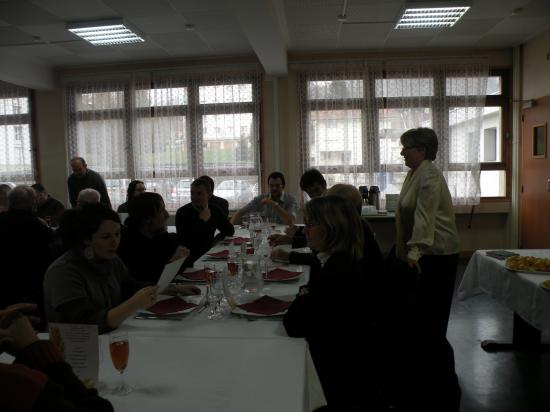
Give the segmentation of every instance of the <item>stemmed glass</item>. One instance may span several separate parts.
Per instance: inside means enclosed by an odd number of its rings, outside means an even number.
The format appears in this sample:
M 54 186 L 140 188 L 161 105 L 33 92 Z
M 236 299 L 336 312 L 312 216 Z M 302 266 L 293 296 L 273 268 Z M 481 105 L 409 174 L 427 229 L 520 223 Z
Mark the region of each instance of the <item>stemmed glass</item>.
M 129 341 L 127 332 L 123 331 L 116 331 L 111 334 L 109 338 L 109 346 L 111 359 L 115 368 L 120 375 L 120 380 L 118 385 L 112 390 L 111 394 L 121 396 L 126 395 L 132 391 L 131 387 L 127 385 L 123 377 L 123 373 L 127 366 L 129 354 Z

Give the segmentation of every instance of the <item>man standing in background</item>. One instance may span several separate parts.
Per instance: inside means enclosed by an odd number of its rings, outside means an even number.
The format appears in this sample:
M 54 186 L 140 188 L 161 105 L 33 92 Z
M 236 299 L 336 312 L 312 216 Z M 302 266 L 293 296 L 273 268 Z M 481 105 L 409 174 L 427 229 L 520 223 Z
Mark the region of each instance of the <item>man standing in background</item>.
M 100 202 L 109 208 L 112 208 L 109 196 L 103 178 L 96 172 L 88 168 L 85 160 L 81 157 L 76 157 L 70 160 L 70 164 L 73 172 L 69 177 L 67 182 L 69 193 L 69 197 L 72 208 L 76 208 L 78 195 L 83 189 L 91 188 L 97 190 L 100 194 Z

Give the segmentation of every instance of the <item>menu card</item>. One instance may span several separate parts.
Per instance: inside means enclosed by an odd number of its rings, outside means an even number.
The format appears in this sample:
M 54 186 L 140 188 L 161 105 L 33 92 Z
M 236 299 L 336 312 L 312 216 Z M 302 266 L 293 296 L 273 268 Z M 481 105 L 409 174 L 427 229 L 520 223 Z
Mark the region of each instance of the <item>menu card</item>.
M 96 386 L 98 381 L 99 359 L 99 355 L 98 330 L 97 325 L 77 324 L 49 323 L 49 333 L 50 339 L 57 347 L 63 355 L 66 362 L 70 364 L 78 378 L 83 382 L 87 388 Z

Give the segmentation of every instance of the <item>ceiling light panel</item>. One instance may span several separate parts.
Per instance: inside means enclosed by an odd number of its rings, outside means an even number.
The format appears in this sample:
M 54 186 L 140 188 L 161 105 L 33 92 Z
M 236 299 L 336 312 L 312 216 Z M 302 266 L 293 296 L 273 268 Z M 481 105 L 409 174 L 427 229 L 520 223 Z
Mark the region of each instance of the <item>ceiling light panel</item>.
M 134 43 L 144 42 L 144 40 L 136 31 L 132 31 L 127 25 L 121 21 L 105 21 L 101 22 L 85 22 L 69 24 L 67 30 L 87 41 L 92 44 L 97 46 L 104 45 L 112 45 Z
M 411 29 L 426 28 L 424 29 L 451 27 L 469 10 L 469 6 L 430 7 L 417 7 L 410 5 L 405 7 L 405 9 L 400 19 L 394 29 Z

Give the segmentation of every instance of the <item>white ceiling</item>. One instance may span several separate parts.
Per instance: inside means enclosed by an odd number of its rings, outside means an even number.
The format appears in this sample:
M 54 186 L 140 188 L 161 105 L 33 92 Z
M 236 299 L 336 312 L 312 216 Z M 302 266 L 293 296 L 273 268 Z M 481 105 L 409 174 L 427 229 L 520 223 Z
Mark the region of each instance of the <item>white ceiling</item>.
M 523 43 L 550 27 L 550 0 L 472 0 L 472 7 L 454 27 L 446 29 L 416 30 L 394 30 L 394 25 L 406 0 L 0 0 L 0 79 L 9 80 L 22 65 L 28 64 L 47 69 L 109 63 L 134 62 L 217 56 L 257 56 L 268 74 L 283 75 L 287 72 L 287 52 L 356 50 L 373 51 L 397 49 L 438 49 L 467 48 L 482 49 L 509 48 Z M 66 24 L 70 22 L 121 17 L 125 19 L 145 35 L 146 42 L 138 44 L 116 46 L 92 46 L 66 30 Z M 337 17 L 345 8 L 347 23 L 338 22 Z M 194 25 L 194 30 L 187 31 L 185 25 Z M 10 72 L 9 61 L 14 61 Z

